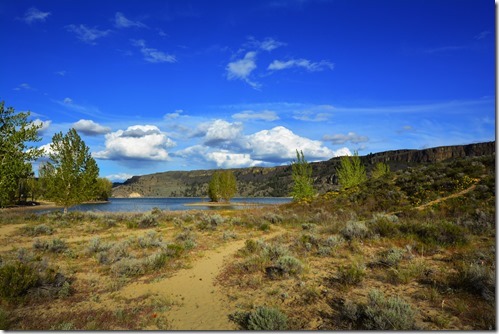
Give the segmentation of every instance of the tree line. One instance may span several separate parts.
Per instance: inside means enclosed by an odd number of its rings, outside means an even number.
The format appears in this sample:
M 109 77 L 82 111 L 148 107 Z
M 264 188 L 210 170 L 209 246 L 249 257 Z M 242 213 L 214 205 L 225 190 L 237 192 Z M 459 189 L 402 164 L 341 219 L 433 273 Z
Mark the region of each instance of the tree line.
M 34 143 L 41 141 L 39 134 L 40 126 L 29 120 L 30 112 L 20 112 L 16 113 L 13 107 L 5 107 L 5 103 L 1 100 L 0 105 L 0 208 L 29 201 L 34 201 L 40 198 L 52 201 L 64 208 L 64 213 L 70 207 L 86 201 L 105 200 L 111 195 L 112 183 L 107 179 L 99 177 L 99 169 L 95 160 L 91 155 L 88 148 L 75 129 L 71 129 L 65 134 L 57 133 L 53 136 L 48 155 L 48 159 L 43 159 L 38 170 L 38 178 L 36 178 L 31 164 L 45 154 L 42 149 L 33 146 Z

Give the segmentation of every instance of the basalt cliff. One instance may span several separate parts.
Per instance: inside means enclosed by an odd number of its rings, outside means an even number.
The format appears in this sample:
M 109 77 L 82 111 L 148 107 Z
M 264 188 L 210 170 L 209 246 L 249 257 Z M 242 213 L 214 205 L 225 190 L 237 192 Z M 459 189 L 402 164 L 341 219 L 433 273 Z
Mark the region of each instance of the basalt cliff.
M 173 171 L 133 177 L 113 188 L 113 197 L 206 197 L 208 183 L 215 170 L 197 170 L 193 171 Z M 417 150 L 398 150 L 382 152 L 361 156 L 361 160 L 370 172 L 376 163 L 383 162 L 389 165 L 391 170 L 394 171 L 420 164 L 433 163 L 453 159 L 489 155 L 495 155 L 495 141 L 465 145 L 446 146 Z M 274 167 L 258 167 L 231 169 L 236 177 L 238 186 L 238 192 L 236 196 L 249 197 L 278 197 L 289 196 L 292 186 L 291 165 Z M 338 182 L 336 171 L 340 164 L 340 158 L 336 157 L 326 161 L 311 163 L 313 169 L 314 185 L 320 193 L 338 189 Z

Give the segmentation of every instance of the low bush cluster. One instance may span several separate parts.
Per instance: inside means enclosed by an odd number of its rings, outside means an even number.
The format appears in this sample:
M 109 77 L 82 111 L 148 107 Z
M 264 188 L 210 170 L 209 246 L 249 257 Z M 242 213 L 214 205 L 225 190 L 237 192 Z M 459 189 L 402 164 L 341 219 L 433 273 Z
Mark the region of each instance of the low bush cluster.
M 237 323 L 242 330 L 274 331 L 279 330 L 288 330 L 288 320 L 286 315 L 278 309 L 264 306 L 260 306 L 251 312 L 236 312 L 230 315 L 229 319 Z
M 392 297 L 386 298 L 383 293 L 376 289 L 369 290 L 367 303 L 356 303 L 349 301 L 344 303 L 340 312 L 344 319 L 348 321 L 354 329 L 363 330 L 377 330 L 381 331 L 390 330 L 401 330 L 406 331 L 418 329 L 415 326 L 415 312 L 407 302 L 398 297 Z

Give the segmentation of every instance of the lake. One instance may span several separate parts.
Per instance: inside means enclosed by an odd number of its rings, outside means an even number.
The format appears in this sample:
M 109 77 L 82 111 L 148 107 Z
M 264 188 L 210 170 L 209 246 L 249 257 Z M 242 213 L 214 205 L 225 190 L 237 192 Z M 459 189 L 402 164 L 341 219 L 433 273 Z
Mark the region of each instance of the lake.
M 292 198 L 276 198 L 266 197 L 264 198 L 233 198 L 231 201 L 231 206 L 214 207 L 204 206 L 186 206 L 186 204 L 194 204 L 202 202 L 208 202 L 208 198 L 111 198 L 108 203 L 83 204 L 72 207 L 67 211 L 83 211 L 106 212 L 147 212 L 155 208 L 162 210 L 169 210 L 173 211 L 182 210 L 205 210 L 238 209 L 245 208 L 245 205 L 237 205 L 246 203 L 267 205 L 270 204 L 283 204 L 292 202 Z M 35 212 L 43 213 L 62 209 L 42 209 Z

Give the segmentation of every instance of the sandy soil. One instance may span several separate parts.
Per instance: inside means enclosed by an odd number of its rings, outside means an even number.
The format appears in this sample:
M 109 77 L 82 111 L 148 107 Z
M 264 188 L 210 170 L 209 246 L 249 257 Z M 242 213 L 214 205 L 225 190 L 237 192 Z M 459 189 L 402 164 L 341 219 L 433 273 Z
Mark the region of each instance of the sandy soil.
M 246 239 L 227 244 L 216 250 L 206 252 L 204 256 L 196 261 L 191 268 L 182 270 L 172 277 L 157 282 L 149 283 L 139 282 L 127 286 L 119 292 L 124 298 L 133 298 L 153 294 L 168 298 L 177 304 L 165 314 L 172 330 L 233 330 L 237 329 L 236 325 L 228 321 L 228 316 L 233 310 L 226 296 L 215 284 L 215 279 L 221 271 L 226 258 L 232 255 L 239 249 L 243 247 Z M 283 232 L 279 230 L 264 237 L 265 240 Z

